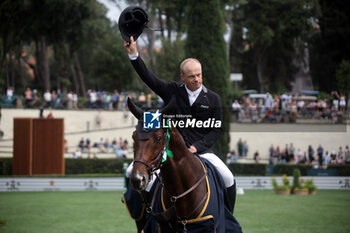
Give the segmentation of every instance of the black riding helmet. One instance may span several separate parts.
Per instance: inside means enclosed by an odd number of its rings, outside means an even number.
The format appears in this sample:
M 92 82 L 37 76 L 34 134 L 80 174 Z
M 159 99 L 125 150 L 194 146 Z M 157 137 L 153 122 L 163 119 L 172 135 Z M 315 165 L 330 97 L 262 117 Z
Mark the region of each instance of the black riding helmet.
M 122 12 L 119 18 L 118 25 L 119 29 L 124 40 L 125 41 L 130 42 L 130 36 L 133 36 L 134 40 L 136 41 L 140 34 L 142 33 L 148 22 L 148 16 L 147 14 L 142 8 L 134 6 L 130 6 L 130 7 L 125 8 Z

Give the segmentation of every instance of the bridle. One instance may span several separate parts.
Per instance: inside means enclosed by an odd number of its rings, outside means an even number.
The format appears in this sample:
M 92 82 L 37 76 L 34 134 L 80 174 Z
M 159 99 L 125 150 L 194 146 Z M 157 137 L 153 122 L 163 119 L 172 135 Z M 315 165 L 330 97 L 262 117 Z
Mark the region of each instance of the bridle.
M 163 154 L 164 154 L 166 148 L 166 144 L 168 137 L 168 135 L 166 131 L 164 134 L 164 141 L 163 148 L 158 154 L 155 158 L 154 160 L 149 163 L 148 163 L 141 159 L 142 160 L 134 160 L 134 164 L 136 163 L 140 163 L 144 165 L 146 167 L 147 171 L 148 174 L 150 178 L 154 173 L 157 170 L 161 167 L 162 163 Z

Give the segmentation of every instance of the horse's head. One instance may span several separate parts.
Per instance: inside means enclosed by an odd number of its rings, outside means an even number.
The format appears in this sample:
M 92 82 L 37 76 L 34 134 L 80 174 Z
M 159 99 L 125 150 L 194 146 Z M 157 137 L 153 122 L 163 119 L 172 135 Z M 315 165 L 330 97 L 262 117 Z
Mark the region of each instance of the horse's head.
M 160 167 L 167 139 L 167 130 L 162 128 L 158 129 L 145 129 L 143 126 L 143 110 L 134 104 L 132 100 L 128 97 L 128 106 L 133 115 L 138 119 L 138 123 L 136 129 L 133 133 L 132 137 L 134 141 L 134 163 L 132 171 L 130 175 L 130 179 L 135 189 L 140 191 L 145 190 L 150 180 L 151 174 Z M 167 113 L 175 104 L 175 97 L 173 97 L 169 103 L 169 104 L 159 111 L 161 113 Z

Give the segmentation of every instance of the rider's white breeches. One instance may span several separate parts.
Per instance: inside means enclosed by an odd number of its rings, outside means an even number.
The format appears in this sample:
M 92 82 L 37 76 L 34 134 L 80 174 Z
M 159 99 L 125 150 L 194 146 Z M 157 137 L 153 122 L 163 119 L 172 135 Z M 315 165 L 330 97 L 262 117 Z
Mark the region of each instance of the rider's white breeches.
M 217 156 L 213 153 L 206 153 L 204 154 L 200 154 L 199 156 L 206 159 L 212 164 L 213 164 L 221 175 L 225 184 L 226 188 L 231 187 L 234 183 L 235 182 L 234 177 L 232 173 L 223 161 Z

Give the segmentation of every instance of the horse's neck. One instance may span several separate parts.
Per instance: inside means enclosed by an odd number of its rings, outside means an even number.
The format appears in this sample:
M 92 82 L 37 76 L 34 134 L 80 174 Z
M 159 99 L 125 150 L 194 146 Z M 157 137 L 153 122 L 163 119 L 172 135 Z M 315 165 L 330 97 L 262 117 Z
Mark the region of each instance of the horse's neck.
M 188 189 L 192 186 L 203 176 L 205 172 L 203 167 L 199 159 L 194 155 L 190 153 L 183 140 L 179 132 L 173 127 L 169 144 L 169 148 L 172 152 L 174 157 L 172 158 L 168 158 L 166 162 L 162 165 L 162 174 L 164 183 L 170 195 L 178 195 L 182 193 Z

